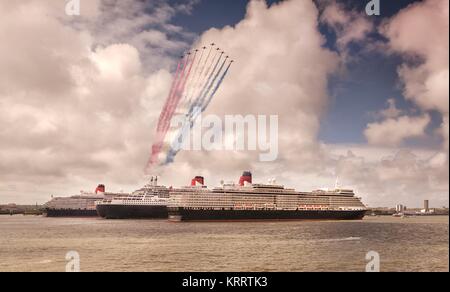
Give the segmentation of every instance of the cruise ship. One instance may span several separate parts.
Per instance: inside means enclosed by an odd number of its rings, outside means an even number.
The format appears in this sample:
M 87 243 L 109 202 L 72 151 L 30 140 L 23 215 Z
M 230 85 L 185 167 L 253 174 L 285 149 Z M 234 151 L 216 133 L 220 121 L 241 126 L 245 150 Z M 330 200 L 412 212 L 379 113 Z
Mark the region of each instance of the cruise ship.
M 299 192 L 275 183 L 275 180 L 270 180 L 268 184 L 252 184 L 252 173 L 246 170 L 241 177 L 238 184 L 230 183 L 211 189 L 206 188 L 203 177 L 195 177 L 191 186 L 172 190 L 170 194 L 170 200 L 168 205 L 169 221 L 196 221 L 209 220 L 213 221 L 232 220 L 357 220 L 363 218 L 367 210 L 366 206 L 362 203 L 360 198 L 356 197 L 353 190 L 347 189 L 320 190 L 309 192 Z
M 44 215 L 48 217 L 82 217 L 97 216 L 97 210 L 96 212 L 95 202 L 107 198 L 111 198 L 120 194 L 115 193 L 109 193 L 105 192 L 105 187 L 103 184 L 99 184 L 94 193 L 81 192 L 81 194 L 69 197 L 52 197 L 52 199 L 44 205 Z
M 159 186 L 157 183 L 157 177 L 151 177 L 150 182 L 140 189 L 130 194 L 117 196 L 113 198 L 106 198 L 103 200 L 96 202 L 96 208 L 98 215 L 106 219 L 129 219 L 134 218 L 134 219 L 157 218 L 168 218 L 167 205 L 169 197 L 169 189 L 164 186 Z

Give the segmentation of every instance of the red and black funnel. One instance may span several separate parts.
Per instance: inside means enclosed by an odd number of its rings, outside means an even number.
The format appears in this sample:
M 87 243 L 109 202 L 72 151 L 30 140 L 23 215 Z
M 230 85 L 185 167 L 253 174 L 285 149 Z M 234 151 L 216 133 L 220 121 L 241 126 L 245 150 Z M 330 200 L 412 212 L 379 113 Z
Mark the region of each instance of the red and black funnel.
M 96 195 L 98 193 L 105 193 L 105 185 L 101 184 L 99 184 L 96 189 L 95 191 Z
M 240 186 L 244 186 L 245 182 L 247 182 L 251 184 L 252 182 L 252 173 L 249 171 L 244 171 L 241 177 L 240 176 L 239 184 Z
M 198 184 L 204 185 L 204 177 L 200 176 L 197 176 L 191 180 L 191 186 L 196 186 Z

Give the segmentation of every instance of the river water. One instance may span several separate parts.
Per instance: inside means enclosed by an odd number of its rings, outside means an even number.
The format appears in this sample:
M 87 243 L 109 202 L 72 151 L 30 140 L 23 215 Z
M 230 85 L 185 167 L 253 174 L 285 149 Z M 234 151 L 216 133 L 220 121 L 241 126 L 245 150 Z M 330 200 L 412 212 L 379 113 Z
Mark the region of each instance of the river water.
M 98 218 L 51 218 L 18 215 L 14 216 L 0 216 L 0 271 L 65 271 L 67 263 L 66 256 L 68 252 L 74 251 L 80 256 L 80 271 L 365 271 L 368 261 L 366 257 L 367 253 L 373 251 L 379 254 L 381 271 L 449 271 L 449 216 L 439 216 L 402 218 L 384 217 L 368 217 L 360 221 L 315 221 L 281 222 L 173 223 L 162 220 L 106 220 Z

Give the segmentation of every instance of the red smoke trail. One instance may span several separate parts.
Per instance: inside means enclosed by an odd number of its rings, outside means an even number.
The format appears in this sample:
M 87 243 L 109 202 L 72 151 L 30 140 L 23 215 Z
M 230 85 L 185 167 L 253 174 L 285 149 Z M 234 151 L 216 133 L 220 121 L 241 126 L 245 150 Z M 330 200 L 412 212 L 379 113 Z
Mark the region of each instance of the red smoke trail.
M 173 116 L 175 110 L 182 95 L 193 66 L 196 56 L 197 51 L 191 61 L 190 58 L 190 54 L 186 59 L 184 67 L 180 78 L 178 81 L 172 96 L 168 100 L 168 105 L 166 110 L 164 111 L 165 115 L 161 122 L 161 126 L 158 127 L 156 141 L 152 147 L 152 153 L 148 164 L 147 165 L 146 172 L 153 165 L 157 162 L 158 156 L 162 148 L 165 137 L 170 126 L 170 122 Z M 190 61 L 190 65 L 187 74 L 185 74 L 186 72 L 187 65 Z
M 183 77 L 187 66 L 187 64 L 189 57 L 186 57 L 184 62 L 183 65 L 183 69 L 180 73 L 172 91 L 167 100 L 164 108 L 162 114 L 163 114 L 163 118 L 161 119 L 161 123 L 158 124 L 157 133 L 160 135 L 164 128 L 168 120 L 170 114 L 169 111 L 173 102 L 173 99 L 179 86 L 180 82 L 182 82 Z
M 206 78 L 208 74 L 207 74 L 211 66 L 214 62 L 215 56 L 217 55 L 217 51 L 216 53 L 213 57 L 211 65 L 208 66 L 208 62 L 211 54 L 212 49 L 215 45 L 216 44 L 211 44 L 210 47 L 207 57 L 204 63 L 198 76 L 195 89 L 197 89 L 198 86 L 200 91 L 203 86 L 204 86 L 202 78 Z M 196 94 L 198 91 L 199 90 L 195 90 L 188 100 L 188 103 L 191 104 L 193 98 Z M 205 69 L 207 69 L 204 76 L 202 76 Z
M 166 102 L 161 112 L 158 122 L 157 127 L 157 131 L 161 128 L 163 120 L 164 120 L 166 116 L 167 110 L 171 97 L 173 94 L 174 90 L 176 87 L 179 80 L 177 79 L 179 78 L 180 68 L 182 64 L 182 60 L 184 57 L 180 59 L 178 63 L 176 72 L 174 76 L 169 94 L 166 100 Z
M 158 132 L 161 132 L 161 129 L 164 129 L 165 125 L 170 122 L 171 117 L 170 112 L 171 107 L 173 103 L 174 98 L 176 98 L 177 92 L 180 85 L 183 81 L 186 71 L 186 69 L 190 60 L 190 53 L 188 53 L 185 59 L 183 66 L 183 68 L 172 93 L 169 97 L 166 104 L 167 104 L 167 108 L 165 110 L 165 116 L 161 124 L 161 128 L 158 129 Z
M 168 109 L 168 115 L 163 126 L 164 126 L 162 130 L 162 135 L 160 143 L 160 148 L 162 148 L 165 137 L 170 127 L 170 123 L 173 116 L 176 110 L 181 99 L 185 94 L 185 91 L 186 85 L 191 78 L 190 77 L 193 65 L 194 65 L 197 53 L 197 51 L 196 51 L 193 58 L 189 61 L 190 63 L 189 68 L 184 77 L 175 92 Z
M 160 115 L 157 127 L 155 142 L 152 146 L 152 150 L 150 158 L 147 164 L 146 171 L 149 169 L 149 166 L 155 163 L 158 155 L 162 146 L 163 138 L 164 138 L 163 131 L 164 127 L 167 122 L 168 115 L 168 111 L 172 102 L 173 96 L 177 89 L 179 84 L 183 77 L 189 56 L 181 58 L 179 62 L 177 67 L 177 71 L 175 75 L 175 79 L 173 80 L 171 89 L 169 94 L 166 100 L 166 102 Z
M 200 58 L 195 67 L 194 74 L 193 72 L 192 79 L 194 81 L 190 82 L 191 86 L 190 85 L 190 90 L 187 91 L 186 99 L 183 103 L 181 107 L 181 109 L 182 111 L 185 106 L 185 104 L 189 102 L 190 98 L 189 98 L 193 91 L 194 92 L 195 92 L 196 86 L 198 83 L 199 76 L 198 71 L 202 62 L 204 54 L 206 47 L 203 47 L 202 50 Z
M 175 95 L 172 101 L 171 107 L 169 109 L 170 117 L 168 120 L 169 124 L 167 125 L 167 129 L 170 125 L 170 121 L 177 107 L 180 100 L 183 96 L 184 93 L 185 95 L 185 88 L 190 76 L 192 68 L 196 58 L 197 52 L 195 52 L 194 55 L 193 59 L 192 59 L 187 73 L 186 76 L 181 85 L 175 93 Z

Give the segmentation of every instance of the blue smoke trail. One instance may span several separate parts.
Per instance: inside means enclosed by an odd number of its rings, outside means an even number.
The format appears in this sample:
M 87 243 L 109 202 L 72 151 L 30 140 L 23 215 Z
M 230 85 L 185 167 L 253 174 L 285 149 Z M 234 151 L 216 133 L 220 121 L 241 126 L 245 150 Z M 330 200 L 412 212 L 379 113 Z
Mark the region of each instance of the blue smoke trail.
M 225 78 L 229 70 L 232 63 L 233 62 L 230 62 L 225 71 L 216 85 L 216 86 L 206 101 L 202 108 L 202 113 L 208 107 L 212 99 L 218 90 L 220 86 Z
M 191 114 L 191 116 L 186 116 L 186 118 L 184 122 L 183 123 L 182 127 L 178 132 L 173 141 L 167 153 L 166 159 L 163 165 L 166 165 L 173 162 L 175 157 L 180 150 L 181 150 L 183 141 L 180 141 L 180 138 L 185 137 L 185 135 L 189 133 L 189 130 L 193 128 L 195 120 L 201 112 L 201 108 L 195 108 Z
M 222 74 L 219 80 L 216 84 L 214 88 L 206 101 L 201 107 L 194 104 L 189 113 L 186 117 L 186 119 L 182 127 L 176 136 L 169 150 L 165 160 L 164 165 L 166 165 L 173 162 L 176 155 L 181 150 L 182 142 L 184 141 L 179 141 L 181 137 L 184 137 L 193 126 L 195 121 L 200 113 L 204 112 L 210 103 L 215 94 L 218 90 L 223 82 L 231 66 L 232 62 L 230 62 L 226 69 Z M 212 86 L 222 70 L 225 64 L 226 60 L 225 60 L 216 75 L 213 81 L 210 85 L 205 93 L 205 98 L 207 92 L 209 92 Z
M 222 65 L 215 75 L 214 75 L 221 60 L 223 53 L 223 51 L 219 56 L 212 71 L 208 74 L 209 68 L 207 72 L 208 77 L 199 94 L 191 105 L 189 109 L 182 127 L 177 133 L 173 139 L 167 154 L 166 159 L 165 165 L 172 162 L 174 158 L 181 148 L 182 144 L 181 146 L 179 139 L 187 134 L 188 130 L 192 128 L 196 119 L 199 113 L 201 113 L 201 108 L 198 112 L 194 110 L 201 107 L 196 106 L 202 99 L 207 94 L 214 83 L 217 77 L 220 73 L 225 63 L 226 59 L 224 61 Z
M 199 107 L 203 107 L 203 105 L 205 101 L 206 96 L 208 95 L 212 88 L 215 82 L 218 78 L 226 62 L 227 57 L 223 62 L 221 66 L 214 77 L 212 81 L 207 88 L 207 89 L 204 93 L 201 98 L 194 103 L 191 108 Z
M 186 95 L 183 99 L 183 101 L 184 102 L 180 103 L 180 110 L 182 110 L 189 104 L 191 92 L 195 92 L 195 87 L 199 78 L 199 76 L 198 72 L 202 62 L 205 49 L 202 49 L 201 55 L 198 62 L 197 63 L 194 67 L 195 67 L 194 72 L 192 76 L 192 79 L 193 81 L 189 83 L 189 88 L 187 91 Z
M 189 110 L 188 115 L 190 115 L 193 109 L 199 102 L 202 98 L 203 95 L 207 93 L 206 89 L 210 87 L 208 85 L 214 83 L 215 79 L 212 79 L 217 68 L 219 64 L 223 54 L 223 52 L 222 52 L 219 57 L 211 73 L 210 73 L 208 78 L 199 94 L 194 100 Z M 217 76 L 217 73 L 216 75 L 214 78 L 218 77 Z M 220 72 L 219 70 L 218 73 Z
M 218 55 L 217 51 L 214 55 L 210 64 L 208 66 L 209 55 L 210 57 L 211 50 L 213 46 L 211 46 L 210 50 L 206 59 L 205 63 L 202 67 L 201 71 L 197 78 L 196 87 L 189 98 L 188 103 L 189 106 L 192 102 L 192 99 L 198 94 L 200 93 L 202 89 L 205 85 L 202 81 L 203 77 L 204 77 L 206 81 L 208 79 L 208 75 L 213 74 L 210 71 L 215 62 L 216 56 Z M 203 75 L 203 72 L 206 67 L 207 69 Z

